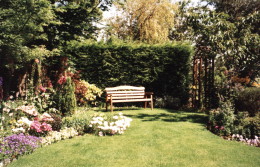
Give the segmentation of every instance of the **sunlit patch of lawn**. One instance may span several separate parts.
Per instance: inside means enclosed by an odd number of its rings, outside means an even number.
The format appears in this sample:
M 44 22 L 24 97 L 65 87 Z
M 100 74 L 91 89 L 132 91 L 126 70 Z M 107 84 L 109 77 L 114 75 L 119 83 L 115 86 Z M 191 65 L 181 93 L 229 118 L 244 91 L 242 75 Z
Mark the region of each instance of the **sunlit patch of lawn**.
M 240 167 L 253 167 L 260 166 L 260 149 L 255 147 L 251 147 L 235 141 L 226 141 L 206 130 L 205 125 L 206 120 L 206 115 L 199 113 L 195 113 L 161 109 L 156 109 L 152 111 L 149 109 L 140 109 L 136 110 L 117 110 L 114 112 L 122 112 L 127 116 L 133 119 L 131 126 L 123 135 L 101 137 L 90 135 L 79 136 L 75 138 L 59 142 L 49 146 L 41 148 L 32 154 L 23 156 L 9 166 L 16 167 L 24 167 L 28 166 L 37 167 L 72 167 L 76 166 L 95 167 L 156 167 L 160 166 L 169 167 L 179 166 L 188 167 L 200 167 L 204 166 L 211 167 Z

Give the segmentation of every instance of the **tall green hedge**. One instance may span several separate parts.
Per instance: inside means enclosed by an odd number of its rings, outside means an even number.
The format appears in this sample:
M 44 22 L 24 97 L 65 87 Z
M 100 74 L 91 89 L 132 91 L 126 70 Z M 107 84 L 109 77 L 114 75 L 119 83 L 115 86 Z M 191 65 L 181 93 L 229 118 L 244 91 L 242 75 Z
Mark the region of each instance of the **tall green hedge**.
M 71 59 L 77 70 L 80 70 L 83 78 L 89 82 L 93 83 L 102 88 L 123 85 L 145 86 L 147 91 L 153 91 L 156 96 L 162 97 L 167 95 L 168 96 L 179 98 L 184 105 L 187 102 L 188 98 L 189 74 L 191 62 L 190 62 L 193 51 L 192 47 L 188 44 L 173 44 L 157 45 L 135 44 L 122 44 L 84 43 L 72 42 L 66 51 L 67 54 L 71 56 Z

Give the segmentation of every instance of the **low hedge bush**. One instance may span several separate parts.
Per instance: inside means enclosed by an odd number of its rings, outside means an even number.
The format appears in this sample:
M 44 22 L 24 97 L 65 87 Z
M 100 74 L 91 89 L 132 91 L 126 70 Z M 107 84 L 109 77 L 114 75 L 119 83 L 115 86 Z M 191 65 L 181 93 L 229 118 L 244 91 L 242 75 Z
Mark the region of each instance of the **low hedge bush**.
M 260 88 L 254 87 L 256 88 L 246 88 L 244 91 L 240 92 L 235 102 L 237 111 L 246 111 L 248 112 L 250 116 L 254 116 L 258 114 L 260 110 Z

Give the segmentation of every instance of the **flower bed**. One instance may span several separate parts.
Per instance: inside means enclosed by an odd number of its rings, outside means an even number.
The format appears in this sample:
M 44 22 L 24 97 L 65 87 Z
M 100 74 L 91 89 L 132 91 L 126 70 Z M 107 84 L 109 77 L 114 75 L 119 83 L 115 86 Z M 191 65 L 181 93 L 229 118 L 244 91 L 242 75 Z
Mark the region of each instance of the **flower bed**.
M 89 114 L 84 112 L 82 118 L 82 115 L 73 115 L 69 117 L 65 117 L 62 119 L 52 114 L 45 113 L 41 114 L 38 113 L 37 116 L 30 114 L 29 116 L 23 115 L 15 117 L 12 117 L 13 115 L 4 123 L 12 128 L 7 132 L 12 135 L 4 135 L 7 137 L 0 139 L 0 167 L 7 165 L 8 163 L 22 155 L 31 153 L 37 148 L 43 146 L 49 145 L 58 141 L 68 139 L 78 135 L 82 135 L 85 133 L 89 133 L 94 134 L 100 136 L 115 135 L 119 135 L 124 133 L 126 129 L 130 126 L 132 119 L 125 117 L 122 113 L 114 114 L 105 114 L 101 113 Z M 1 131 L 1 134 L 7 131 Z M 53 130 L 52 125 L 54 128 Z

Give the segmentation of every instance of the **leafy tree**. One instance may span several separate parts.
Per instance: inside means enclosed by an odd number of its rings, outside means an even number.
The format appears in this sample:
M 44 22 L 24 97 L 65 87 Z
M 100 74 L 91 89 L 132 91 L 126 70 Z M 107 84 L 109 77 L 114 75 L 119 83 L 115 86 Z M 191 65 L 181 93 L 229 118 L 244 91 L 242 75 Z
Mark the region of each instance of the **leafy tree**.
M 210 4 L 215 6 L 217 12 L 222 12 L 226 13 L 235 18 L 243 16 L 247 16 L 247 15 L 260 10 L 260 1 L 258 0 L 207 0 L 209 3 Z
M 171 35 L 171 39 L 186 40 L 191 40 L 196 43 L 197 50 L 201 46 L 206 46 L 210 48 L 209 54 L 214 57 L 219 56 L 223 56 L 225 61 L 225 65 L 228 70 L 231 70 L 241 77 L 250 76 L 252 80 L 259 75 L 259 50 L 258 46 L 260 41 L 259 34 L 256 30 L 256 25 L 259 25 L 259 12 L 254 12 L 243 17 L 237 18 L 235 21 L 232 16 L 222 12 L 217 12 L 213 9 L 208 8 L 207 6 L 199 7 L 187 7 L 187 3 L 182 3 L 179 8 L 180 14 L 176 17 L 179 22 L 176 27 L 176 31 L 173 31 Z
M 49 49 L 53 49 L 55 47 L 66 47 L 66 43 L 71 40 L 79 40 L 92 38 L 93 40 L 96 37 L 98 28 L 96 23 L 101 19 L 102 15 L 102 10 L 106 10 L 107 5 L 112 2 L 109 0 L 104 1 L 100 0 L 74 0 L 68 1 L 60 0 L 58 1 L 52 1 L 53 9 L 57 20 L 59 24 L 55 23 L 52 23 L 45 27 L 45 31 L 48 35 L 48 45 L 47 45 Z
M 58 54 L 67 56 L 63 51 L 66 46 L 66 42 L 72 40 L 78 40 L 89 38 L 94 38 L 97 27 L 94 23 L 100 19 L 101 15 L 101 10 L 105 10 L 112 0 L 72 0 L 68 1 L 64 0 L 0 0 L 0 18 L 1 22 L 0 27 L 0 68 L 1 72 L 0 74 L 3 78 L 5 97 L 8 97 L 10 90 L 18 91 L 17 85 L 23 85 L 30 72 L 28 71 L 32 70 L 32 63 L 34 60 L 39 61 L 42 63 L 44 58 Z M 55 61 L 58 65 L 60 63 L 53 58 L 46 62 L 50 67 Z M 10 86 L 14 86 L 11 89 Z
M 1 22 L 0 27 L 0 66 L 1 74 L 3 77 L 3 85 L 4 89 L 5 97 L 8 96 L 10 89 L 10 85 L 15 85 L 17 77 L 16 73 L 23 73 L 23 67 L 28 67 L 27 63 L 28 63 L 34 59 L 41 59 L 45 57 L 53 54 L 54 52 L 47 50 L 43 44 L 42 46 L 42 41 L 46 41 L 46 35 L 44 32 L 44 27 L 51 22 L 53 22 L 55 17 L 50 7 L 50 4 L 48 0 L 39 0 L 35 1 L 31 0 L 15 0 L 11 1 L 7 0 L 0 0 L 0 18 Z
M 133 40 L 138 40 L 147 42 L 152 43 L 164 42 L 168 40 L 169 31 L 173 26 L 174 20 L 174 16 L 177 11 L 177 6 L 168 0 L 148 0 L 150 1 L 144 0 L 128 0 L 123 3 L 117 5 L 120 12 L 121 10 L 121 15 L 116 16 L 115 19 L 109 21 L 109 33 L 118 37 L 122 39 L 127 39 L 129 38 Z

